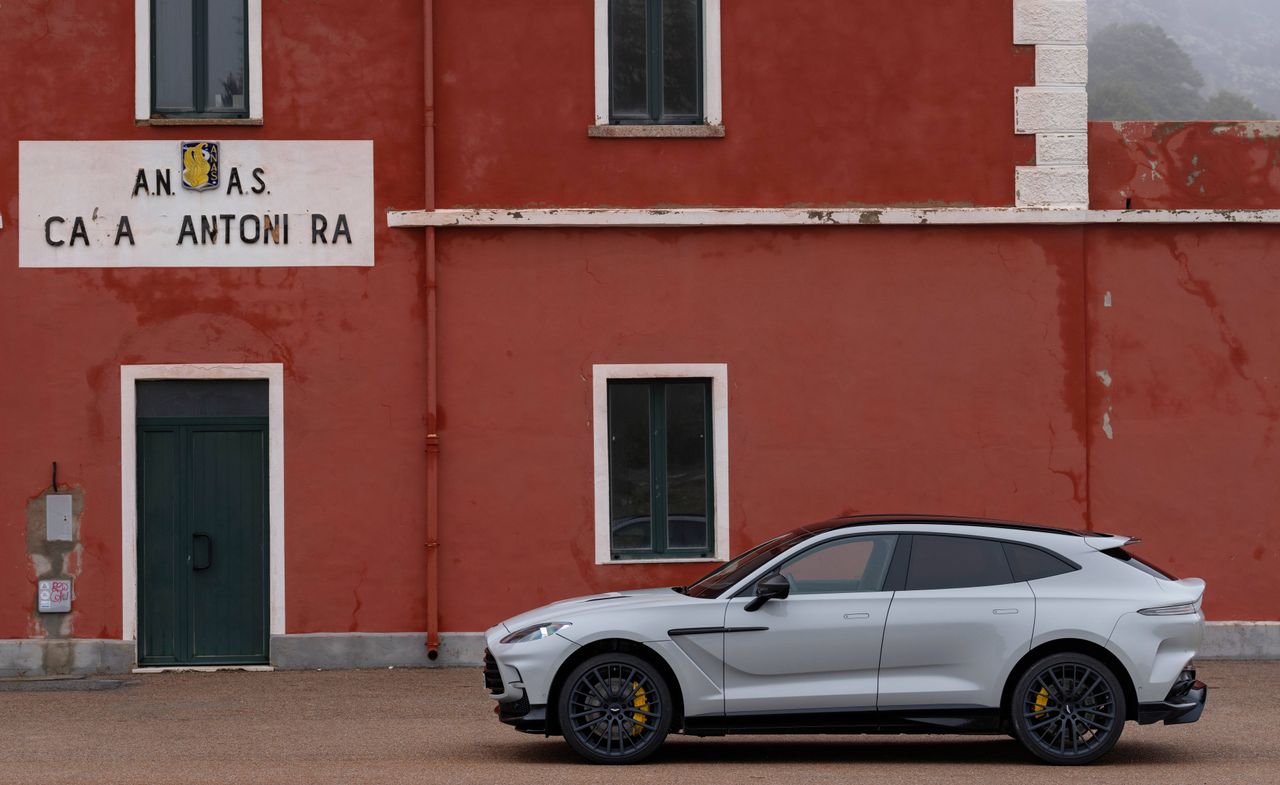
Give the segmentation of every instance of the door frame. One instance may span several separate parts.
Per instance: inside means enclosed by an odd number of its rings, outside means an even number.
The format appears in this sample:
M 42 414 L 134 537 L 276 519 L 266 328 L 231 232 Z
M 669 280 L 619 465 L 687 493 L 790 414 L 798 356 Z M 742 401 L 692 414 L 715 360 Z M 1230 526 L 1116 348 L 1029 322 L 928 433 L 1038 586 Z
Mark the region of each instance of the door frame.
M 238 363 L 218 364 L 202 364 L 120 365 L 121 405 L 121 560 L 122 639 L 136 641 L 138 624 L 137 563 L 137 453 L 136 382 L 143 380 L 217 379 L 264 379 L 268 381 L 268 568 L 269 636 L 284 635 L 285 629 L 284 510 L 284 410 L 283 365 L 279 363 Z

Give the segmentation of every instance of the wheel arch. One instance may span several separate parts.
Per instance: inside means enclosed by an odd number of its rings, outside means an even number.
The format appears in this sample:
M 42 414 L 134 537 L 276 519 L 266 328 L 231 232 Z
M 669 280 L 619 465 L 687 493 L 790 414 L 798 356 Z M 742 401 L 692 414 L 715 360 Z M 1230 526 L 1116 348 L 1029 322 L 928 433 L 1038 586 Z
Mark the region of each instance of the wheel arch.
M 553 679 L 548 694 L 546 735 L 561 735 L 558 712 L 560 691 L 569 673 L 582 662 L 598 654 L 616 652 L 631 654 L 653 665 L 665 680 L 673 700 L 673 709 L 671 731 L 679 730 L 683 724 L 684 704 L 681 685 L 673 670 L 660 653 L 645 644 L 625 638 L 606 638 L 583 645 L 562 662 Z
M 1019 679 L 1033 663 L 1046 656 L 1062 653 L 1077 653 L 1092 657 L 1106 664 L 1114 673 L 1121 684 L 1125 699 L 1125 720 L 1136 719 L 1138 704 L 1136 690 L 1132 677 L 1123 663 L 1111 652 L 1100 644 L 1077 638 L 1063 638 L 1044 642 L 1032 649 L 1018 661 L 1010 672 L 1002 691 L 1000 707 L 1002 721 L 1009 722 L 1013 690 Z

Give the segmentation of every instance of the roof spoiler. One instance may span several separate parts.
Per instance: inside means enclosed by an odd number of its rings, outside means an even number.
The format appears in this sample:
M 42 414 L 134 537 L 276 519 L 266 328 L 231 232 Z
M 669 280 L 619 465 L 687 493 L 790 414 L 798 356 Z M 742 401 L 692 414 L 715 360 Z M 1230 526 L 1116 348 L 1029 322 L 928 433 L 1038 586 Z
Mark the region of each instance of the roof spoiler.
M 1084 539 L 1087 544 L 1099 551 L 1122 547 L 1142 542 L 1139 538 L 1121 535 L 1097 534 L 1095 535 L 1086 535 Z

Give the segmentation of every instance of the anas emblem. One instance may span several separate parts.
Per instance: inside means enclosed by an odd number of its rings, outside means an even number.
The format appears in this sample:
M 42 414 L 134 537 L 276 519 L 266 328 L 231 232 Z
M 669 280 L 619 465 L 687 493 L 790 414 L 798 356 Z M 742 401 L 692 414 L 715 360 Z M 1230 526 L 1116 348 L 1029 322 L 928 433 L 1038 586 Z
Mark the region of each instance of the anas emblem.
M 181 142 L 182 162 L 182 172 L 181 179 L 183 187 L 189 190 L 200 191 L 215 189 L 219 187 L 219 147 L 216 141 Z

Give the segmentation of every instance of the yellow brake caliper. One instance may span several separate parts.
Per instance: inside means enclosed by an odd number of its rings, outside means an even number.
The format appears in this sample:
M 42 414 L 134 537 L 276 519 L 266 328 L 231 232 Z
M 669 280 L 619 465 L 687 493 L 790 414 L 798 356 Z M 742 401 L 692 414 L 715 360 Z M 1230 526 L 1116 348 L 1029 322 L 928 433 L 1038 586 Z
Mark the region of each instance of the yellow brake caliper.
M 649 711 L 649 703 L 646 692 L 642 686 L 637 682 L 633 682 L 632 686 L 635 691 L 633 699 L 633 707 L 642 711 Z M 646 722 L 646 715 L 637 712 L 632 714 L 632 719 L 637 725 L 631 729 L 630 734 L 637 737 L 644 729 L 643 727 Z
M 1035 703 L 1037 711 L 1036 718 L 1038 719 L 1043 716 L 1044 711 L 1047 707 L 1048 701 L 1048 694 L 1046 689 L 1042 687 L 1038 692 Z

